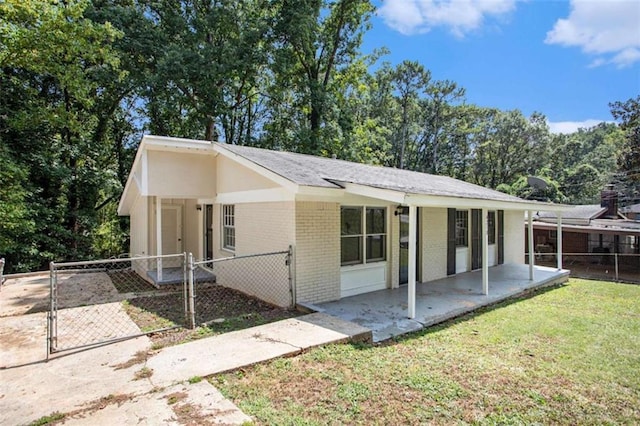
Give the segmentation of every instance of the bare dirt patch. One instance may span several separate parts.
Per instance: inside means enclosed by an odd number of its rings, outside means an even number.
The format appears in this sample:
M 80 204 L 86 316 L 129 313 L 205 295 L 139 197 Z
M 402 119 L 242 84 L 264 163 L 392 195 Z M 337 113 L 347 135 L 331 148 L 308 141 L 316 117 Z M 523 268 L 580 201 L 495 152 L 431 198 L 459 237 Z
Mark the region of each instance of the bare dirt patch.
M 236 290 L 213 284 L 205 285 L 199 284 L 195 305 L 197 325 L 196 329 L 180 328 L 150 334 L 154 348 L 158 348 L 264 324 L 280 320 L 300 316 L 300 312 L 274 306 Z M 184 323 L 184 303 L 182 298 L 168 294 L 150 297 L 139 297 L 126 302 L 125 310 L 142 331 L 146 331 L 168 327 L 174 324 Z M 163 307 L 160 315 L 158 306 Z

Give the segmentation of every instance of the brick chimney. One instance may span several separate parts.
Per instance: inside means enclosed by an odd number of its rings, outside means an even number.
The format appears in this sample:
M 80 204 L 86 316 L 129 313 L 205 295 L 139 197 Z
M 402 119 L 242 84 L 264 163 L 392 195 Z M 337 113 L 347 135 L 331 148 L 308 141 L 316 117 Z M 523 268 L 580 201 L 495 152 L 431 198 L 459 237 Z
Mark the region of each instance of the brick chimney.
M 614 219 L 618 218 L 618 193 L 613 188 L 613 184 L 608 184 L 601 192 L 601 207 L 607 207 L 604 218 Z

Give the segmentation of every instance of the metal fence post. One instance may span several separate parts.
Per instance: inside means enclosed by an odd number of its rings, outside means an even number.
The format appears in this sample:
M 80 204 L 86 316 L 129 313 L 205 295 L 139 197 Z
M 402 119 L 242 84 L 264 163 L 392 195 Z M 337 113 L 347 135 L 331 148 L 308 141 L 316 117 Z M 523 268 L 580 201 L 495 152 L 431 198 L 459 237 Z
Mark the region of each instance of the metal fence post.
M 296 304 L 296 290 L 294 284 L 292 273 L 293 253 L 293 246 L 289 244 L 286 263 L 288 267 L 288 275 L 289 287 L 291 298 L 291 308 L 294 308 Z
M 57 275 L 54 262 L 50 262 L 50 308 L 47 317 L 47 360 L 49 359 L 49 355 L 56 351 L 57 345 Z
M 189 304 L 188 300 L 189 296 L 188 289 L 189 275 L 190 273 L 188 267 L 189 260 L 186 252 L 183 252 L 183 257 L 182 261 L 183 267 L 183 282 L 182 280 L 183 288 L 183 300 L 185 319 L 185 323 L 189 323 Z
M 618 256 L 618 252 L 614 253 L 615 269 L 615 280 L 618 281 L 619 281 L 619 267 Z
M 195 268 L 192 253 L 189 253 L 188 256 L 189 278 L 188 283 L 189 287 L 188 291 L 189 295 L 189 325 L 191 329 L 195 329 L 195 301 L 194 282 Z

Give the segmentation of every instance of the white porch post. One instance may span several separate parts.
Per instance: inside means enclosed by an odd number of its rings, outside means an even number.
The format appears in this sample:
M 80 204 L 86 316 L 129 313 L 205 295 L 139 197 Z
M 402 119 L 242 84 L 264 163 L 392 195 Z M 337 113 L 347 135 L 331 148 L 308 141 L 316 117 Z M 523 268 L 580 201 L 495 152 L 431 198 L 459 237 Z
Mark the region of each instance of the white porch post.
M 415 205 L 409 205 L 409 216 L 408 263 L 408 317 L 411 319 L 415 318 L 416 314 L 416 249 L 417 215 L 417 209 Z
M 563 241 L 562 234 L 562 212 L 558 212 L 557 217 L 557 266 L 558 270 L 563 269 L 563 261 L 562 256 L 563 250 L 562 239 Z
M 163 269 L 161 254 L 162 256 L 162 202 L 161 197 L 156 196 L 156 245 L 157 265 L 157 280 L 158 282 L 162 280 L 162 267 Z
M 488 295 L 489 288 L 488 269 L 489 268 L 488 261 L 488 211 L 485 207 L 482 210 L 482 221 L 483 225 L 482 240 L 482 278 L 483 294 Z
M 533 213 L 530 209 L 528 212 L 528 242 L 529 264 L 529 278 L 532 282 L 534 279 L 534 272 L 535 258 L 534 247 L 533 224 Z

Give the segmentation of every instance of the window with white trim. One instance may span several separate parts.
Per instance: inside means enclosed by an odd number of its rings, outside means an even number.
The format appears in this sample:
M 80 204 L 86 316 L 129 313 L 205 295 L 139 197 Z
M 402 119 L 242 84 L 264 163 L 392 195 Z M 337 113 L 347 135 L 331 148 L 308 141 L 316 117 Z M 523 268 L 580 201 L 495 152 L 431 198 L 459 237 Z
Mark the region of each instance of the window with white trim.
M 235 205 L 222 205 L 222 244 L 223 248 L 228 250 L 235 251 Z
M 456 247 L 468 247 L 468 210 L 456 210 Z
M 371 263 L 386 260 L 386 208 L 369 207 L 371 208 L 345 206 L 341 208 L 341 266 Z

